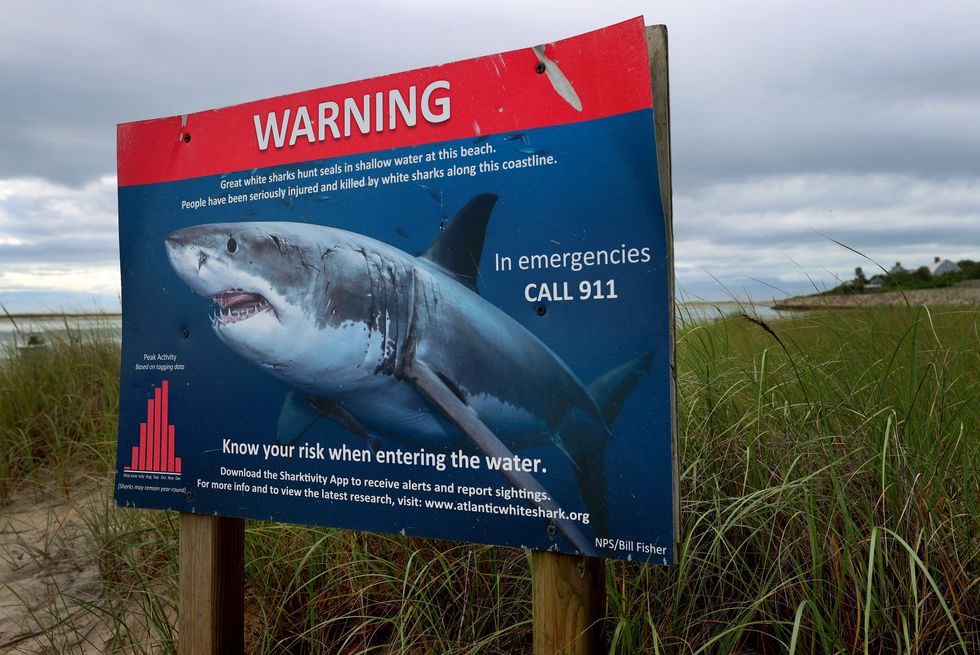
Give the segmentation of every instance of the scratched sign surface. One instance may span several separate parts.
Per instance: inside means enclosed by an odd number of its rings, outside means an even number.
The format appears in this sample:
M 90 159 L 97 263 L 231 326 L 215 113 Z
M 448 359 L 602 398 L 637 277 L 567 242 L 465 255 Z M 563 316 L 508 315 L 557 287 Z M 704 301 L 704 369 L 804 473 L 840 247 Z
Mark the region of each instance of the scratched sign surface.
M 668 563 L 674 562 L 668 247 L 658 179 L 648 58 L 642 18 L 573 38 L 506 53 L 192 114 L 118 126 L 120 241 L 123 290 L 123 347 L 116 497 L 120 505 L 274 520 Z

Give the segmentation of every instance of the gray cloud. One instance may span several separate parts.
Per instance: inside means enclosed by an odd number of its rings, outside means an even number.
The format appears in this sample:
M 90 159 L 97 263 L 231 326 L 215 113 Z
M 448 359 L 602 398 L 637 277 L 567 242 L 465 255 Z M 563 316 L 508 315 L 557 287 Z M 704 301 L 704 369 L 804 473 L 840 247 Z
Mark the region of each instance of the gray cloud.
M 8 265 L 49 261 L 71 261 L 77 264 L 118 264 L 118 248 L 112 242 L 105 239 L 89 239 L 70 238 L 52 243 L 39 242 L 26 245 L 16 245 L 0 244 L 0 259 Z
M 672 90 L 678 183 L 683 187 L 724 179 L 739 180 L 761 175 L 842 172 L 900 172 L 925 175 L 976 175 L 980 163 L 974 154 L 980 142 L 980 131 L 971 127 L 980 105 L 980 88 L 969 79 L 980 64 L 980 44 L 968 26 L 976 22 L 980 8 L 964 3 L 941 3 L 940 7 L 866 3 L 787 3 L 739 3 L 721 11 L 720 22 L 709 19 L 703 34 L 682 43 L 674 30 L 672 65 L 687 53 L 693 67 Z

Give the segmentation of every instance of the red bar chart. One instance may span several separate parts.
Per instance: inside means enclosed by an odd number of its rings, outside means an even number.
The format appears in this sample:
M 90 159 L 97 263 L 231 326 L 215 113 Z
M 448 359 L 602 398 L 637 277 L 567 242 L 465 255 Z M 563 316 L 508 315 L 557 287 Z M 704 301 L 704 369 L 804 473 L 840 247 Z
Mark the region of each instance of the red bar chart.
M 181 458 L 175 456 L 174 444 L 175 428 L 169 421 L 169 381 L 163 380 L 160 387 L 154 388 L 153 398 L 147 399 L 146 421 L 140 423 L 138 446 L 133 447 L 131 465 L 123 467 L 125 471 L 134 471 L 181 474 Z

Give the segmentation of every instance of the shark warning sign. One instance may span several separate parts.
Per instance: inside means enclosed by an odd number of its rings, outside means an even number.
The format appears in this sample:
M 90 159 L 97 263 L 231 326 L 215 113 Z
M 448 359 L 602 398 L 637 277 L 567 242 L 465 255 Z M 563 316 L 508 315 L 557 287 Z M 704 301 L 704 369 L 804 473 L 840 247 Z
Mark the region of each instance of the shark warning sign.
M 122 124 L 117 129 L 123 320 L 123 347 L 116 500 L 123 505 L 441 538 L 670 564 L 675 560 L 676 499 L 674 479 L 670 232 L 661 199 L 649 62 L 642 18 L 574 38 L 456 63 L 169 118 Z

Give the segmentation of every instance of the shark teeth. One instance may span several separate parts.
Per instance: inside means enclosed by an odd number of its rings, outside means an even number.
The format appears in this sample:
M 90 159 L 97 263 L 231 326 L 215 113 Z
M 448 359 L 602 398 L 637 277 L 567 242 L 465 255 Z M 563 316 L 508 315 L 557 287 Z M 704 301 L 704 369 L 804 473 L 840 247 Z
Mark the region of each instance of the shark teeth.
M 223 326 L 238 323 L 264 312 L 275 312 L 273 307 L 265 298 L 258 294 L 247 292 L 237 289 L 232 289 L 217 295 L 213 299 L 219 305 L 211 317 L 213 326 Z

